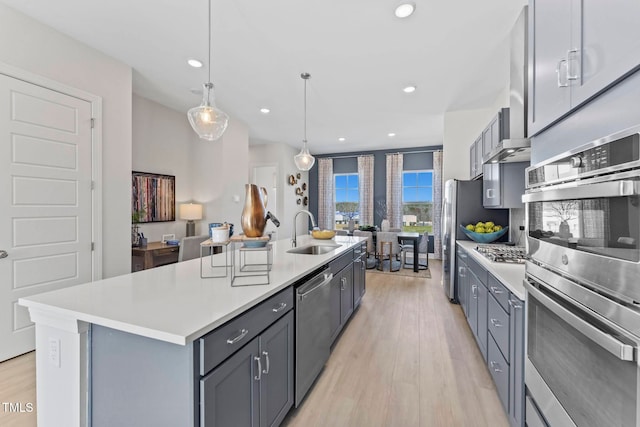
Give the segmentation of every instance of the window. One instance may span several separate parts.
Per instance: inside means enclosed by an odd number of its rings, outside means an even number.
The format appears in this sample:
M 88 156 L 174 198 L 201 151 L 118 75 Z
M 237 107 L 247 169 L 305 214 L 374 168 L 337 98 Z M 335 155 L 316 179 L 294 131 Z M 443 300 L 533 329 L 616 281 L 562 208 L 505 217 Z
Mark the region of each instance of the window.
M 354 219 L 358 224 L 359 216 L 359 178 L 357 173 L 350 174 L 334 174 L 335 182 L 335 204 L 336 208 L 335 217 L 335 229 L 344 229 L 348 228 L 348 223 L 350 219 Z
M 421 171 L 409 171 L 403 172 L 403 231 L 413 231 L 423 233 L 426 231 L 433 232 L 433 171 L 429 170 L 423 170 Z

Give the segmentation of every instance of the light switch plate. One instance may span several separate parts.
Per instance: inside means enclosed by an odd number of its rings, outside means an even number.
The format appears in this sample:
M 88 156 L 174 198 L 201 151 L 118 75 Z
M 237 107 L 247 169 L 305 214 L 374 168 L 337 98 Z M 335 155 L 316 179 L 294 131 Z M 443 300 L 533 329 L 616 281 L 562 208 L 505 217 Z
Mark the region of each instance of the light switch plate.
M 60 368 L 60 339 L 51 337 L 49 338 L 48 353 L 48 358 L 50 363 L 54 366 Z

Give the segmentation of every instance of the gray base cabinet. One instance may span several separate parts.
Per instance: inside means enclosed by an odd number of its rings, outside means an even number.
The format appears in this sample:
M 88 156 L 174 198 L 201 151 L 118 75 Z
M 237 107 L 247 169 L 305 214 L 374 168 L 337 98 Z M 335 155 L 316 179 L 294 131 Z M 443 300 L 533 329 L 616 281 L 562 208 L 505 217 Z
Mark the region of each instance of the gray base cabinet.
M 366 244 L 361 246 L 359 251 L 354 252 L 353 275 L 353 304 L 354 308 L 358 307 L 366 291 Z
M 211 427 L 238 426 L 259 426 L 260 410 L 259 404 L 260 388 L 260 383 L 257 379 L 259 370 L 256 361 L 260 353 L 259 338 L 255 338 L 208 375 L 200 381 L 200 416 L 201 426 Z
M 211 427 L 242 426 L 270 427 L 279 425 L 293 405 L 293 349 L 294 315 L 290 312 L 239 350 L 232 356 L 200 380 L 200 394 L 201 426 Z
M 523 309 L 524 303 L 471 257 L 462 248 L 458 247 L 456 280 L 458 284 L 458 299 L 496 386 L 499 397 L 512 426 L 522 427 L 524 423 L 524 317 Z
M 353 264 L 350 264 L 344 268 L 336 275 L 335 274 L 330 285 L 331 289 L 330 294 L 331 305 L 330 309 L 331 323 L 331 341 L 333 342 L 337 337 L 353 312 L 354 295 L 353 278 Z

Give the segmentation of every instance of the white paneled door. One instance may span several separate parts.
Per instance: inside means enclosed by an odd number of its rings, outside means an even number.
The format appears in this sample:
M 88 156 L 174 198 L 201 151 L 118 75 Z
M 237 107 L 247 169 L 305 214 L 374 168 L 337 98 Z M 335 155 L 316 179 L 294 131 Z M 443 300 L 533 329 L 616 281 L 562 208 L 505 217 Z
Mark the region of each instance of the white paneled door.
M 26 308 L 17 305 L 18 298 L 90 281 L 92 277 L 92 158 L 91 103 L 65 94 L 0 74 L 0 252 L 0 300 L 0 362 L 34 349 L 34 328 Z

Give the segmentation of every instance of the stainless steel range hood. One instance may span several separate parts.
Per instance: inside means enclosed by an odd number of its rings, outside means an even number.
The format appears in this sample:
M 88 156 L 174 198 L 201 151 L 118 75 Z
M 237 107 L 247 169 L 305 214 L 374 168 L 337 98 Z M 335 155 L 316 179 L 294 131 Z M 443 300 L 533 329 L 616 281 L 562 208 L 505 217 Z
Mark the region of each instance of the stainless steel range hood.
M 503 139 L 488 155 L 483 158 L 483 163 L 530 162 L 530 142 L 527 136 L 527 113 L 528 83 L 527 79 L 528 57 L 527 29 L 528 23 L 528 6 L 524 6 L 510 33 L 510 81 L 509 86 L 510 92 L 509 107 L 506 114 L 502 114 L 502 120 L 506 120 L 504 128 L 508 130 L 508 138 Z
M 526 138 L 515 139 L 504 139 L 500 141 L 496 148 L 489 153 L 483 160 L 483 163 L 496 163 L 519 162 L 526 162 L 530 161 L 530 146 L 531 148 L 530 140 Z

